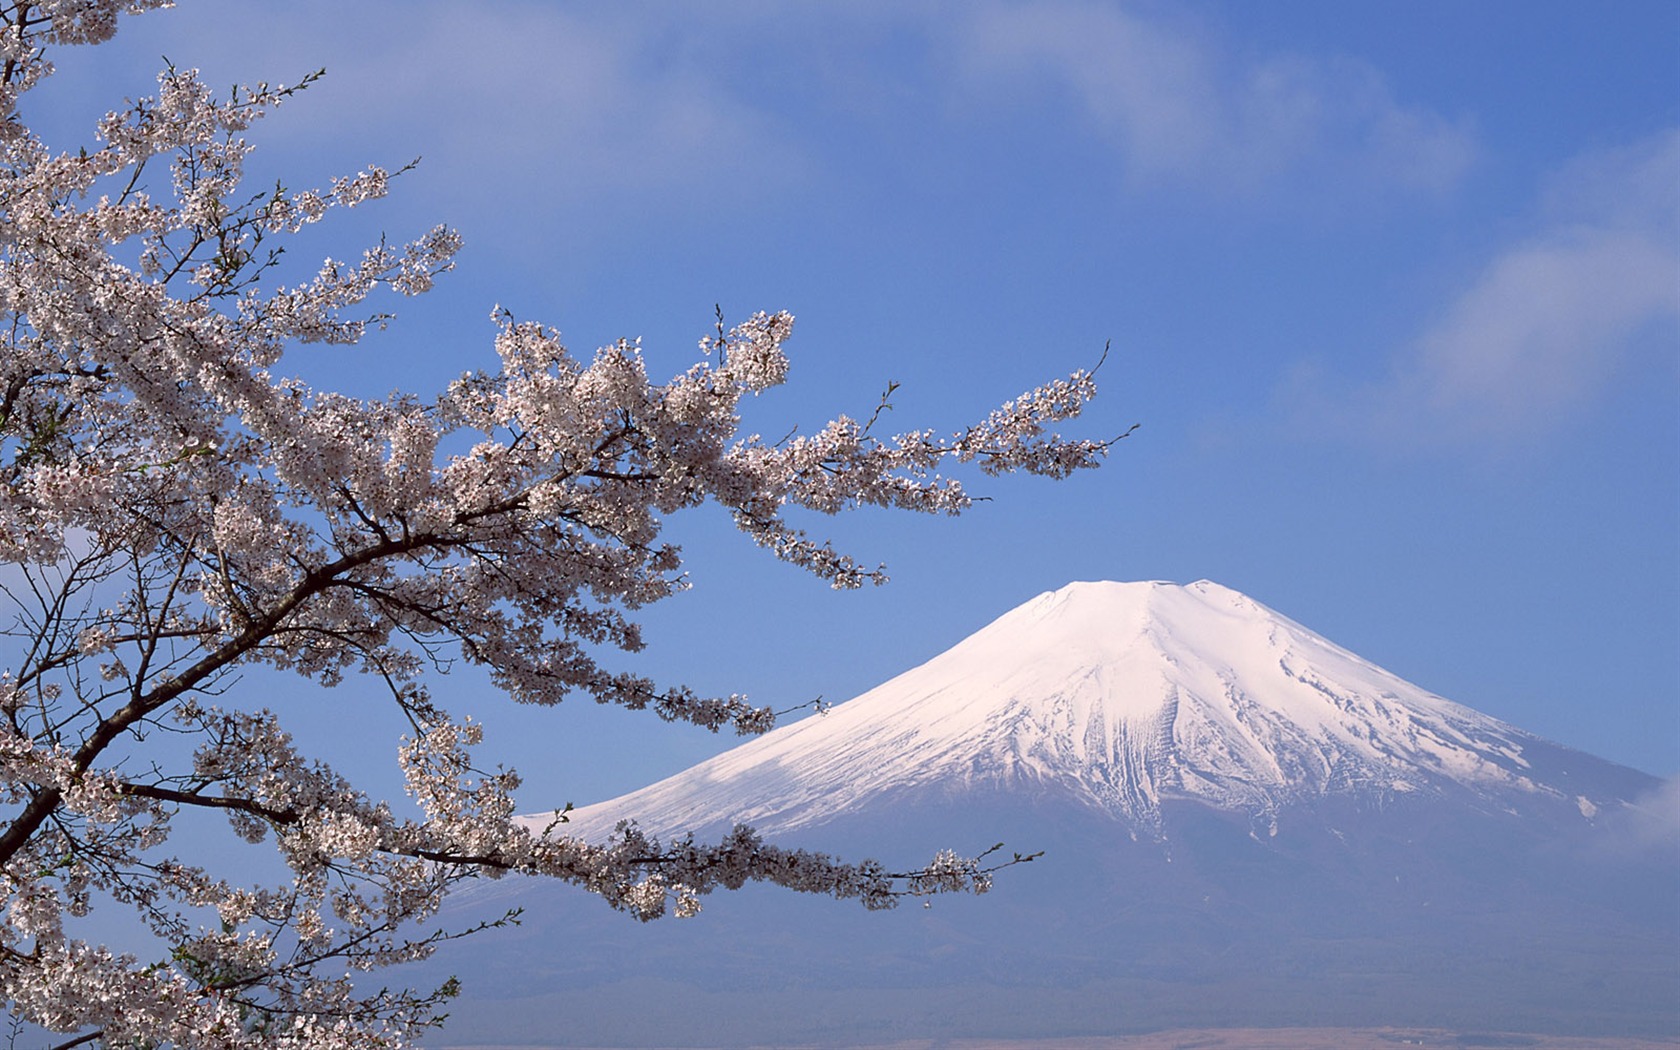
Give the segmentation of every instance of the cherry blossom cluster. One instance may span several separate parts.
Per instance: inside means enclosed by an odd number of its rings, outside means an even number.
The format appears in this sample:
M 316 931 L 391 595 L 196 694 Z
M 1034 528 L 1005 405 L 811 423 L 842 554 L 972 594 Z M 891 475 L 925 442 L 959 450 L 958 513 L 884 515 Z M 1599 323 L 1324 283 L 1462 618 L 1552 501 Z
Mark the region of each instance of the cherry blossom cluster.
M 427 933 L 451 888 L 466 879 L 513 873 L 566 880 L 640 919 L 696 913 L 705 894 L 756 880 L 888 908 L 905 895 L 986 890 L 999 863 L 942 852 L 923 870 L 899 871 L 766 844 L 744 826 L 715 843 L 653 840 L 628 823 L 600 843 L 514 820 L 515 771 L 478 765 L 483 728 L 442 709 L 430 692 L 453 664 L 476 665 L 515 702 L 548 706 L 577 696 L 715 730 L 763 733 L 776 716 L 740 696 L 711 697 L 622 670 L 612 658 L 643 647 L 634 612 L 687 586 L 677 548 L 660 538 L 669 515 L 712 502 L 767 551 L 841 588 L 886 578 L 798 526 L 795 515 L 867 507 L 955 515 L 970 499 L 946 465 L 1061 476 L 1096 463 L 1113 441 L 1063 439 L 1050 428 L 1079 415 L 1096 389 L 1088 372 L 1031 391 L 961 432 L 884 434 L 847 416 L 776 444 L 741 432 L 741 400 L 787 382 L 791 315 L 759 313 L 702 341 L 702 360 L 664 383 L 651 378 L 638 344 L 625 341 L 579 356 L 551 328 L 496 312 L 493 356 L 438 394 L 357 398 L 311 387 L 286 367 L 308 343 L 350 344 L 387 319 L 374 298 L 423 294 L 453 263 L 460 238 L 445 226 L 293 276 L 279 250 L 304 227 L 384 197 L 397 173 L 371 167 L 314 189 L 245 189 L 246 132 L 310 81 L 212 94 L 192 70 L 165 69 L 154 93 L 99 121 L 91 146 L 55 153 L 20 121 L 17 100 L 47 77 L 51 47 L 108 40 L 122 15 L 168 5 L 162 0 L 12 0 L 0 9 L 0 677 L 0 993 L 15 1016 L 64 1034 L 65 1045 L 336 1048 L 409 1045 L 456 988 L 369 992 L 357 974 L 424 957 L 465 930 Z M 388 686 L 407 798 L 379 800 L 295 745 L 271 690 L 249 698 L 240 673 L 261 667 L 328 688 L 355 674 Z M 270 844 L 286 874 L 273 884 L 244 884 L 170 851 L 177 822 L 223 818 L 236 842 Z M 78 937 L 79 921 L 95 908 L 129 908 L 156 940 L 151 954 L 124 954 Z

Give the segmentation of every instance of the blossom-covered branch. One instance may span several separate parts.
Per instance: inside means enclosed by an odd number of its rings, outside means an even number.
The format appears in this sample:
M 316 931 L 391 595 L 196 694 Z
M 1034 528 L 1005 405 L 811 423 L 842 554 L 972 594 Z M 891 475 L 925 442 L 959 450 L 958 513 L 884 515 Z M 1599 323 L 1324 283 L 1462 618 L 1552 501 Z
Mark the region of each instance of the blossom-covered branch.
M 634 612 L 687 586 L 677 548 L 660 538 L 668 516 L 713 502 L 762 547 L 840 588 L 886 578 L 798 526 L 797 516 L 867 507 L 956 515 L 971 501 L 950 467 L 1062 476 L 1096 464 L 1113 441 L 1060 438 L 1051 427 L 1079 415 L 1096 390 L 1088 372 L 1044 385 L 951 435 L 917 429 L 889 437 L 843 415 L 811 434 L 773 443 L 740 433 L 742 400 L 787 382 L 791 315 L 760 313 L 703 339 L 701 361 L 661 383 L 631 341 L 578 356 L 548 327 L 495 312 L 494 359 L 431 396 L 351 397 L 305 384 L 287 365 L 308 344 L 351 344 L 390 319 L 375 297 L 422 294 L 453 265 L 460 238 L 444 227 L 298 272 L 283 249 L 301 229 L 386 195 L 397 173 L 371 167 L 316 189 L 246 188 L 247 130 L 313 79 L 214 96 L 191 70 L 165 69 L 153 94 L 106 116 L 89 146 L 55 152 L 22 122 L 17 101 L 47 76 L 51 48 L 108 40 L 122 15 L 166 5 L 163 0 L 0 2 L 0 746 L 0 992 L 15 1015 L 66 1034 L 66 1044 L 332 1048 L 406 1045 L 453 989 L 369 993 L 347 975 L 424 957 L 456 933 L 424 930 L 460 880 L 513 872 L 569 881 L 641 919 L 695 912 L 703 895 L 756 880 L 887 908 L 905 894 L 984 890 L 1003 861 L 939 853 L 926 868 L 900 871 L 767 844 L 743 826 L 716 843 L 658 842 L 626 824 L 604 843 L 528 828 L 513 817 L 517 773 L 475 764 L 483 729 L 432 699 L 441 674 L 460 662 L 480 667 L 512 701 L 546 706 L 577 696 L 719 731 L 764 732 L 776 714 L 739 696 L 710 697 L 622 670 L 613 660 L 644 645 Z M 362 674 L 384 682 L 405 735 L 397 751 L 408 800 L 379 800 L 295 746 L 278 712 L 251 702 L 238 676 L 256 666 L 290 673 L 321 689 Z M 170 850 L 175 822 L 209 812 L 249 843 L 272 841 L 288 874 L 276 885 L 247 885 Z M 95 908 L 129 908 L 155 937 L 156 953 L 138 958 L 78 938 L 78 921 Z

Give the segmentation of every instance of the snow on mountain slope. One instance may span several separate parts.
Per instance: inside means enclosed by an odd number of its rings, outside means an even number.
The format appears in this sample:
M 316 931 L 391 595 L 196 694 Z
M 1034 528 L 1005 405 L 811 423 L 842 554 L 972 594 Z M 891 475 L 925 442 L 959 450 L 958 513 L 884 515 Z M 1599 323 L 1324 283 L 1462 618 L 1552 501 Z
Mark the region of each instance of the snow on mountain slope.
M 1379 805 L 1398 796 L 1461 795 L 1490 810 L 1521 808 L 1527 800 L 1588 815 L 1620 800 L 1602 789 L 1577 788 L 1559 758 L 1590 760 L 1410 684 L 1238 592 L 1202 580 L 1186 586 L 1164 583 L 1075 583 L 1022 604 L 944 653 L 823 715 L 786 726 L 648 788 L 574 812 L 569 832 L 593 836 L 630 817 L 652 832 L 709 831 L 741 821 L 771 834 L 810 827 L 888 799 L 956 795 L 987 788 L 1064 795 L 1146 832 L 1159 826 L 1163 802 L 1184 799 L 1248 814 L 1260 829 L 1276 830 L 1269 818 L 1285 805 L 1340 795 Z

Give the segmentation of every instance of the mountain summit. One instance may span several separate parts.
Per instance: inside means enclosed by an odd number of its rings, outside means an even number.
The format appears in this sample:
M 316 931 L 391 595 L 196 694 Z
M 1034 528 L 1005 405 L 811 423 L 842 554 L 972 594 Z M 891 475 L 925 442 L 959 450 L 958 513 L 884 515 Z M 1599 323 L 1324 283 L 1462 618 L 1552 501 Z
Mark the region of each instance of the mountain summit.
M 1493 810 L 1565 812 L 1587 820 L 1640 789 L 1619 768 L 1563 748 L 1408 683 L 1237 591 L 1204 580 L 1192 584 L 1081 582 L 1036 596 L 924 664 L 824 713 L 787 726 L 650 787 L 573 814 L 576 830 L 591 832 L 631 818 L 652 832 L 711 831 L 740 822 L 772 835 L 803 829 L 896 800 L 989 791 L 1065 798 L 1123 821 L 1135 834 L 1159 834 L 1164 803 L 1186 800 L 1248 817 L 1259 834 L 1276 834 L 1276 814 L 1287 807 L 1329 798 L 1382 807 L 1400 796 L 1453 797 Z

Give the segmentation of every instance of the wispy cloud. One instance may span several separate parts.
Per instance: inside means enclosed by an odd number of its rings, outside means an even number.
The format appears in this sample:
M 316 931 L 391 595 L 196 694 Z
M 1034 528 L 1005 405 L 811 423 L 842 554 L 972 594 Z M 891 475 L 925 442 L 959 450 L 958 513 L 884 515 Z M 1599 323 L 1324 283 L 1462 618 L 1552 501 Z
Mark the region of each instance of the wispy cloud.
M 1672 129 L 1629 147 L 1582 156 L 1547 183 L 1529 233 L 1487 258 L 1460 293 L 1398 357 L 1389 382 L 1343 399 L 1344 418 L 1357 417 L 1366 429 L 1431 433 L 1444 440 L 1514 439 L 1545 432 L 1594 402 L 1641 342 L 1637 337 L 1654 333 L 1663 354 L 1680 346 L 1680 132 Z
M 715 191 L 721 182 L 761 188 L 788 157 L 765 118 L 729 95 L 692 64 L 662 60 L 649 54 L 650 41 L 621 21 L 576 16 L 545 6 L 475 12 L 473 36 L 464 40 L 455 30 L 456 18 L 430 18 L 393 61 L 358 65 L 354 72 L 371 100 L 389 95 L 380 88 L 402 75 L 401 97 L 392 101 L 391 119 L 425 120 L 428 139 L 444 138 L 461 157 L 480 156 L 527 184 L 516 188 L 541 194 L 598 193 L 608 188 L 667 191 L 700 185 L 702 193 Z M 454 64 L 470 71 L 469 76 L 437 77 L 430 73 Z
M 670 20 L 639 18 L 609 7 L 514 3 L 466 8 L 439 0 L 411 0 L 398 20 L 383 7 L 300 0 L 284 6 L 239 3 L 194 12 L 191 19 L 168 12 L 124 25 L 124 46 L 143 56 L 165 52 L 184 65 L 200 66 L 213 85 L 256 76 L 288 82 L 319 65 L 328 76 L 261 130 L 268 151 L 292 147 L 316 163 L 399 163 L 423 153 L 433 204 L 459 222 L 469 221 L 480 202 L 490 211 L 509 198 L 528 201 L 534 227 L 552 214 L 587 217 L 603 207 L 632 208 L 649 219 L 765 195 L 794 176 L 801 164 L 773 117 L 730 92 L 709 67 L 714 57 L 673 46 Z M 93 69 L 83 79 L 110 75 Z
M 1108 5 L 1068 2 L 1026 5 L 994 4 L 969 8 L 959 28 L 961 64 L 971 78 L 1017 89 L 1032 82 L 1069 95 L 1091 127 L 1119 150 L 1127 175 L 1135 182 L 1174 181 L 1222 191 L 1257 191 L 1285 178 L 1318 186 L 1438 190 L 1454 186 L 1475 159 L 1475 138 L 1462 123 L 1398 102 L 1378 70 L 1357 59 L 1280 55 L 1244 60 L 1222 53 L 1217 44 L 1187 29 Z
M 1664 780 L 1655 788 L 1618 810 L 1604 813 L 1603 820 L 1610 837 L 1608 841 L 1594 844 L 1601 852 L 1607 848 L 1615 851 L 1674 856 L 1680 856 L 1680 777 L 1671 777 Z
M 1475 139 L 1462 123 L 1398 101 L 1379 71 L 1357 59 L 1275 54 L 1255 58 L 1233 54 L 1205 32 L 1120 6 L 1063 0 L 1022 5 L 985 1 L 954 7 L 908 0 L 818 8 L 726 0 L 699 13 L 606 5 L 484 4 L 464 18 L 458 4 L 412 0 L 399 22 L 384 11 L 314 0 L 285 5 L 241 4 L 139 20 L 125 34 L 156 34 L 137 49 L 203 65 L 215 84 L 263 70 L 275 80 L 297 77 L 297 55 L 329 68 L 329 77 L 301 107 L 311 117 L 278 121 L 263 136 L 274 143 L 284 129 L 317 152 L 354 150 L 356 164 L 420 153 L 460 194 L 436 201 L 459 219 L 473 192 L 542 200 L 564 213 L 622 206 L 657 215 L 748 207 L 768 194 L 845 180 L 846 174 L 814 170 L 827 149 L 812 113 L 864 114 L 888 142 L 902 131 L 887 126 L 931 105 L 986 106 L 1000 97 L 1030 100 L 1029 113 L 1071 98 L 1079 127 L 1113 145 L 1118 168 L 1135 184 L 1171 184 L 1202 192 L 1261 195 L 1286 181 L 1297 195 L 1452 187 L 1474 161 Z M 768 50 L 797 52 L 790 88 L 805 101 L 802 123 L 731 71 Z

